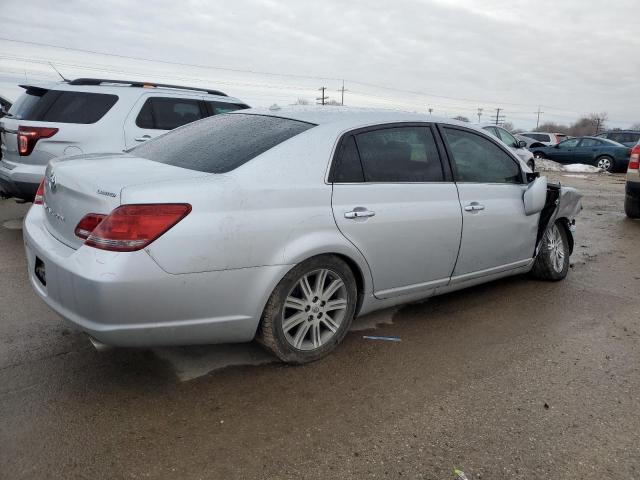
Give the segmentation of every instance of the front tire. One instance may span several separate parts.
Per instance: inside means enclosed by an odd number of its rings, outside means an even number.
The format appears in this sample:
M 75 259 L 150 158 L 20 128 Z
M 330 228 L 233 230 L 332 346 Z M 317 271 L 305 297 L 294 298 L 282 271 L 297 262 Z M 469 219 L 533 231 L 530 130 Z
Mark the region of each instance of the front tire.
M 640 198 L 634 198 L 626 194 L 625 199 L 624 208 L 626 216 L 629 218 L 634 219 L 640 218 Z
M 549 281 L 558 281 L 564 279 L 567 275 L 569 268 L 569 255 L 570 249 L 566 229 L 558 222 L 548 227 L 541 241 L 541 245 L 532 270 L 532 274 L 537 278 Z
M 348 331 L 354 316 L 357 300 L 357 286 L 351 269 L 344 261 L 334 255 L 321 255 L 309 259 L 296 266 L 279 282 L 268 301 L 262 316 L 258 340 L 269 350 L 284 362 L 295 364 L 303 364 L 317 360 L 329 354 L 341 342 Z
M 537 159 L 545 159 L 546 157 L 544 153 L 537 151 L 535 152 L 534 153 L 534 158 Z

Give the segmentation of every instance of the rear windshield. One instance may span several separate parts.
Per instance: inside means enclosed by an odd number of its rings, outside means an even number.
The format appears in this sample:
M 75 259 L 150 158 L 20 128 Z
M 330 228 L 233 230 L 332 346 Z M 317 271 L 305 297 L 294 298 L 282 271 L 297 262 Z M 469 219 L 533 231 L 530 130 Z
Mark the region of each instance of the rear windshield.
M 96 123 L 111 109 L 118 99 L 116 95 L 82 92 L 51 90 L 36 88 L 28 88 L 25 92 L 12 107 L 9 112 L 10 116 L 18 119 L 48 122 L 84 124 Z
M 211 117 L 186 125 L 129 150 L 130 154 L 169 165 L 210 173 L 225 173 L 234 169 L 281 143 L 313 127 L 313 124 L 289 119 L 269 116 L 244 114 L 224 114 Z

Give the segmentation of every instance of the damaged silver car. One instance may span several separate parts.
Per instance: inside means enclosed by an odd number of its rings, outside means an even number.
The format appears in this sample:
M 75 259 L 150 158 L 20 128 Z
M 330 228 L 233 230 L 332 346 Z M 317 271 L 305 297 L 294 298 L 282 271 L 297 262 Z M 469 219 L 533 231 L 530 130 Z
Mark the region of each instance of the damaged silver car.
M 38 295 L 63 317 L 90 335 L 96 344 L 137 347 L 250 341 L 255 338 L 284 361 L 301 364 L 321 358 L 340 344 L 355 316 L 528 271 L 541 279 L 560 280 L 567 275 L 573 245 L 572 226 L 580 207 L 580 195 L 572 189 L 546 183 L 494 136 L 468 124 L 403 112 L 309 107 L 267 110 L 249 110 L 212 117 L 174 130 L 122 154 L 51 162 L 23 226 L 30 280 Z

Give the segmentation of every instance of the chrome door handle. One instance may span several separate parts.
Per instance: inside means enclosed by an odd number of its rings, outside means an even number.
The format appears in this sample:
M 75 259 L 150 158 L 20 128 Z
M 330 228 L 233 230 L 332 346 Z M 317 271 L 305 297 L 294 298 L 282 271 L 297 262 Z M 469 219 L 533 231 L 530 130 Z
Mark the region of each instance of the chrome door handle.
M 477 202 L 471 202 L 470 204 L 465 206 L 464 209 L 466 211 L 472 211 L 470 212 L 476 211 L 480 211 L 485 209 L 485 206 L 480 204 Z
M 143 135 L 142 137 L 138 137 L 134 139 L 135 141 L 139 142 L 143 142 L 148 140 L 152 138 L 151 137 L 150 135 Z
M 372 211 L 364 209 L 355 209 L 351 211 L 349 211 L 344 213 L 344 217 L 348 219 L 364 218 L 376 216 L 374 211 Z

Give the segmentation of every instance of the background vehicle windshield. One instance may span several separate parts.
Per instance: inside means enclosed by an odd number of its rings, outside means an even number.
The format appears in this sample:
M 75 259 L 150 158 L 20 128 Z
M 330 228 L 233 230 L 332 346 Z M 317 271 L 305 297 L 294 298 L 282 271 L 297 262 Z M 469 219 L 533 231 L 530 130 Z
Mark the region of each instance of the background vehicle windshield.
M 166 164 L 209 173 L 224 173 L 232 170 L 281 143 L 313 127 L 313 124 L 284 118 L 259 115 L 235 114 L 223 114 L 186 125 L 128 151 L 133 155 Z

